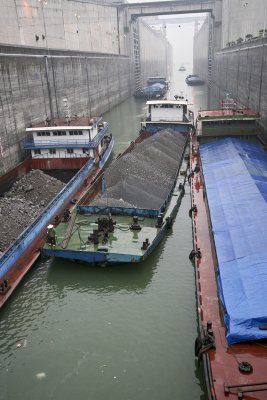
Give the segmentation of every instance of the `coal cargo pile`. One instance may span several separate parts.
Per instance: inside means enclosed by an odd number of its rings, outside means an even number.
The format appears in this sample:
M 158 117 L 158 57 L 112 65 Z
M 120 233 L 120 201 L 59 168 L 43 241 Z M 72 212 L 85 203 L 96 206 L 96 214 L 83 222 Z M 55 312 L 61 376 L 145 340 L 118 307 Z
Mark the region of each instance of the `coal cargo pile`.
M 114 162 L 105 173 L 104 177 L 105 181 L 105 192 L 97 197 L 92 204 L 100 206 L 127 207 L 131 207 L 155 209 L 159 209 L 171 190 L 175 177 L 177 169 L 180 164 L 186 140 L 184 136 L 171 129 L 161 131 L 137 145 L 132 152 L 126 154 Z
M 4 252 L 16 239 L 38 216 L 42 211 L 62 189 L 65 185 L 60 181 L 47 175 L 39 170 L 33 170 L 16 182 L 14 184 L 11 190 L 2 198 L 0 198 L 0 231 L 1 235 L 0 246 L 0 252 Z

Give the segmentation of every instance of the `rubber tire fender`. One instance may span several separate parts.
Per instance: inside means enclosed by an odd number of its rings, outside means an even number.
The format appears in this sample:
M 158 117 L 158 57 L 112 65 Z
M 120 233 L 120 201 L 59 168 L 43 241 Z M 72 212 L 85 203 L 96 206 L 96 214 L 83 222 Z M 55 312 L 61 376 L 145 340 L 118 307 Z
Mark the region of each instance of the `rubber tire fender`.
M 194 350 L 195 356 L 196 357 L 198 357 L 199 353 L 200 349 L 201 351 L 202 343 L 201 339 L 198 335 L 195 340 Z

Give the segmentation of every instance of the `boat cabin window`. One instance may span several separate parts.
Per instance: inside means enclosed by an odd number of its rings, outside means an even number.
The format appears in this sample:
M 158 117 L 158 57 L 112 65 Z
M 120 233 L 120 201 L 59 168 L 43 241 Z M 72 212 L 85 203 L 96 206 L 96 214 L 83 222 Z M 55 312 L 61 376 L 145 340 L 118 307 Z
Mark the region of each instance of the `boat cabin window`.
M 50 132 L 37 132 L 37 136 L 50 136 Z
M 41 154 L 41 150 L 39 149 L 35 149 L 34 152 L 34 154 L 38 155 L 39 154 L 40 155 Z
M 69 131 L 69 135 L 83 135 L 83 132 L 80 130 L 77 130 L 73 131 Z
M 50 150 L 49 148 L 49 153 L 52 154 L 56 154 L 56 149 L 52 148 Z
M 159 105 L 155 105 L 154 108 L 177 108 L 179 109 L 183 106 L 179 104 L 178 105 L 168 104 L 167 104 L 163 104 Z
M 171 104 L 163 104 L 159 107 L 164 108 L 173 108 L 173 105 Z M 180 106 L 179 107 L 180 109 Z
M 225 119 L 227 120 L 223 120 L 207 121 L 203 121 L 203 124 L 206 126 L 223 125 L 239 125 L 243 123 L 244 123 L 247 125 L 253 125 L 255 124 L 255 120 L 245 120 L 239 119 L 233 120 L 229 120 Z
M 83 150 L 83 154 L 85 154 L 89 155 L 89 149 L 85 148 L 81 149 Z
M 53 136 L 66 136 L 66 132 L 64 131 L 54 131 L 53 134 Z
M 67 151 L 68 154 L 73 154 L 74 150 L 72 148 L 68 148 Z

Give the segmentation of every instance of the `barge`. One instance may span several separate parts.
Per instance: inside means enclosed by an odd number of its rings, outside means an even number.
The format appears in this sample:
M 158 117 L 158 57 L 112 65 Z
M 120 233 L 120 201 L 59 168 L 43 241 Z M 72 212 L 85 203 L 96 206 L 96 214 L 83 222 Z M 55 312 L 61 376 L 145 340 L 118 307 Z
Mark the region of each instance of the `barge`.
M 146 259 L 164 237 L 171 227 L 184 193 L 185 172 L 188 165 L 188 160 L 184 156 L 190 132 L 193 128 L 192 123 L 185 124 L 184 115 L 179 114 L 185 112 L 184 101 L 174 100 L 164 100 L 155 104 L 159 105 L 152 112 L 153 118 L 157 119 L 157 124 L 153 126 L 153 133 L 149 130 L 147 125 L 142 123 L 142 129 L 139 137 L 105 172 L 76 206 L 68 223 L 60 223 L 56 230 L 57 240 L 55 247 L 46 242 L 41 252 L 46 255 L 99 265 L 140 262 Z M 151 110 L 151 102 L 147 102 L 147 107 Z M 157 185 L 160 178 L 162 185 Z
M 59 224 L 56 230 L 57 241 L 54 247 L 47 241 L 42 250 L 43 254 L 101 266 L 111 264 L 140 262 L 146 259 L 149 255 L 155 249 L 171 227 L 184 193 L 183 187 L 185 178 L 184 174 L 181 175 L 181 165 L 186 169 L 188 162 L 183 159 L 188 137 L 169 130 L 159 132 L 134 146 L 110 166 L 95 184 L 97 194 L 99 188 L 100 193 L 93 201 L 90 189 L 86 196 L 80 200 L 73 211 L 69 222 Z M 161 187 L 158 186 L 158 177 L 162 177 Z M 167 142 L 172 147 L 168 153 L 166 146 Z M 146 169 L 140 168 L 140 164 L 144 164 Z
M 265 295 L 267 280 L 267 258 L 266 247 L 267 239 L 266 218 L 267 157 L 259 123 L 260 115 L 246 108 L 237 108 L 235 103 L 228 98 L 222 104 L 224 108 L 215 110 L 200 110 L 197 117 L 196 134 L 192 136 L 190 157 L 192 205 L 189 213 L 192 218 L 194 248 L 190 254 L 190 259 L 194 262 L 197 294 L 197 307 L 199 332 L 195 344 L 195 356 L 203 363 L 209 399 L 215 400 L 238 399 L 267 399 L 266 367 L 267 363 L 267 309 Z
M 57 224 L 75 204 L 79 197 L 83 195 L 100 173 L 106 164 L 111 154 L 114 143 L 113 137 L 108 134 L 108 124 L 99 117 L 92 118 L 75 116 L 71 117 L 66 103 L 66 112 L 64 118 L 57 118 L 26 128 L 31 137 L 25 140 L 24 147 L 32 152 L 32 156 L 0 178 L 1 185 L 8 187 L 10 181 L 14 181 L 32 169 L 51 170 L 63 170 L 70 169 L 78 171 L 31 225 L 29 225 L 0 257 L 0 308 L 3 306 L 25 275 L 34 264 L 40 255 L 40 249 L 46 240 L 47 225 Z

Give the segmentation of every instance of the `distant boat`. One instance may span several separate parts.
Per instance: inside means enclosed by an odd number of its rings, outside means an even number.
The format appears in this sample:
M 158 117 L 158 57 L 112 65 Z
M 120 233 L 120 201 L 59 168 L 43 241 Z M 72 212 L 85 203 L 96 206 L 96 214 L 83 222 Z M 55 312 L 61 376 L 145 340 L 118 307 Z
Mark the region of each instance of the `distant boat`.
M 159 99 L 164 97 L 168 89 L 168 83 L 165 77 L 148 77 L 147 80 L 147 85 L 143 88 L 136 91 L 135 96 L 138 97 L 144 97 L 148 99 Z
M 182 64 L 179 69 L 179 71 L 186 71 L 186 69 Z
M 192 86 L 197 85 L 202 85 L 206 82 L 204 80 L 200 78 L 197 74 L 190 74 L 192 75 L 188 75 L 185 80 L 187 84 Z

